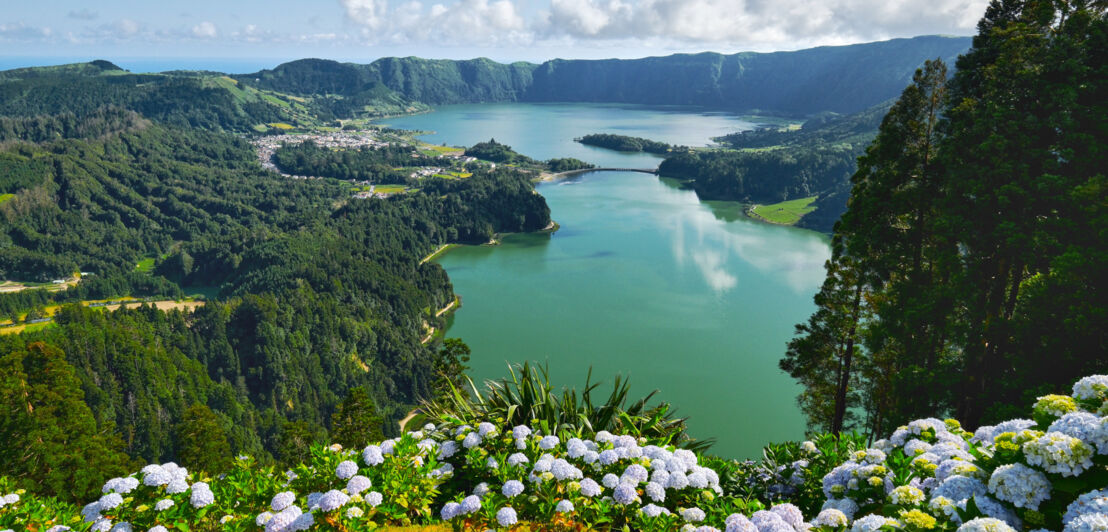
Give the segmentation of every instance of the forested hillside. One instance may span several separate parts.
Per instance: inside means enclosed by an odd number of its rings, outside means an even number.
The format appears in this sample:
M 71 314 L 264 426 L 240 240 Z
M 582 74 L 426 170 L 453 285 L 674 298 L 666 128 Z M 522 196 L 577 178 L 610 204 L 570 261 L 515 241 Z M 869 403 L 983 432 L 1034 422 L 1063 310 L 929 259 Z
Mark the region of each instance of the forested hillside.
M 1108 226 L 1108 154 L 1108 27 L 1102 6 L 1014 2 L 992 2 L 980 24 L 970 52 L 959 58 L 952 78 L 943 62 L 928 62 L 890 110 L 853 176 L 849 208 L 835 228 L 826 281 L 816 297 L 817 311 L 798 330 L 780 365 L 806 387 L 799 400 L 813 427 L 835 431 L 858 429 L 873 435 L 886 432 L 915 417 L 951 412 L 969 426 L 987 425 L 1017 413 L 1022 406 L 1084 374 L 1108 371 L 1108 276 L 1105 231 Z
M 851 114 L 824 113 L 808 120 L 798 129 L 765 128 L 728 135 L 714 139 L 729 150 L 677 151 L 663 160 L 659 167 L 660 175 L 686 180 L 702 199 L 768 204 L 816 196 L 812 204 L 816 211 L 804 215 L 796 225 L 828 233 L 846 209 L 850 190 L 850 177 L 857 168 L 856 161 L 876 135 L 878 127 L 891 105 L 891 101 Z
M 803 116 L 822 112 L 855 113 L 893 97 L 911 80 L 912 72 L 926 60 L 938 58 L 950 61 L 969 46 L 969 38 L 930 36 L 837 47 L 822 47 L 793 52 L 677 55 L 626 60 L 552 60 L 539 65 L 525 63 L 501 64 L 485 59 L 457 61 L 410 58 L 384 58 L 367 65 L 313 59 L 290 62 L 258 73 L 235 76 L 239 81 L 275 91 L 299 94 L 329 93 L 355 98 L 380 84 L 404 98 L 433 105 L 486 102 L 602 102 L 665 105 L 688 105 L 731 110 L 757 110 Z
M 266 119 L 275 105 L 244 106 L 207 96 L 232 95 L 227 87 L 203 88 L 204 78 L 149 77 L 138 87 L 128 74 L 91 72 L 86 67 L 0 79 L 0 92 L 20 95 L 2 102 L 8 115 L 0 120 L 0 276 L 9 281 L 47 281 L 86 272 L 80 283 L 64 291 L 30 290 L 0 296 L 5 317 L 61 303 L 49 328 L 0 337 L 0 350 L 11 364 L 49 364 L 58 394 L 83 405 L 66 413 L 42 407 L 35 416 L 40 433 L 2 424 L 5 457 L 27 452 L 34 441 L 62 443 L 65 422 L 86 427 L 66 444 L 65 452 L 5 473 L 59 490 L 67 477 L 98 484 L 135 458 L 146 460 L 195 460 L 199 441 L 180 434 L 199 434 L 223 446 L 222 457 L 241 452 L 291 463 L 335 426 L 331 416 L 353 389 L 365 390 L 369 403 L 363 409 L 391 434 L 401 416 L 462 368 L 427 333 L 445 326 L 440 311 L 455 299 L 442 267 L 420 259 L 446 242 L 487 242 L 496 232 L 538 230 L 550 223 L 549 210 L 526 174 L 510 169 L 476 171 L 465 180 L 430 179 L 419 190 L 388 199 L 354 199 L 350 183 L 336 180 L 290 180 L 262 168 L 251 143 L 226 133 Z M 140 296 L 178 297 L 195 291 L 216 297 L 191 314 L 145 309 L 107 312 L 71 304 L 82 300 Z M 83 98 L 65 99 L 83 88 L 92 88 Z M 158 92 L 173 85 L 192 89 L 168 93 Z M 147 105 L 161 108 L 147 116 Z M 49 107 L 63 113 L 40 114 Z

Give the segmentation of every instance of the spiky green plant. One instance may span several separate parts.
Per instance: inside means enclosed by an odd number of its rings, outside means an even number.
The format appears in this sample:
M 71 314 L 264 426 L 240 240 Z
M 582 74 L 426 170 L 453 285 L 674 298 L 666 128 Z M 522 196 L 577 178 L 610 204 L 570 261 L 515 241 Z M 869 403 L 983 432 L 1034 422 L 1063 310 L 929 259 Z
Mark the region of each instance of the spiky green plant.
M 590 438 L 601 431 L 644 437 L 696 451 L 704 451 L 714 443 L 713 439 L 696 440 L 687 434 L 686 418 L 676 417 L 668 402 L 649 404 L 658 390 L 631 402 L 629 379 L 616 375 L 611 390 L 602 402 L 595 402 L 594 393 L 603 383 L 592 381 L 590 367 L 583 390 L 579 392 L 574 388 L 555 388 L 550 382 L 548 365 L 536 366 L 526 363 L 521 365 L 509 365 L 509 378 L 486 381 L 484 391 L 469 378 L 465 378 L 466 388 L 449 385 L 449 390 L 439 399 L 424 402 L 410 426 L 431 422 L 449 421 L 473 424 L 487 420 L 501 422 L 504 426 L 527 425 L 540 428 L 547 434 L 564 434 Z

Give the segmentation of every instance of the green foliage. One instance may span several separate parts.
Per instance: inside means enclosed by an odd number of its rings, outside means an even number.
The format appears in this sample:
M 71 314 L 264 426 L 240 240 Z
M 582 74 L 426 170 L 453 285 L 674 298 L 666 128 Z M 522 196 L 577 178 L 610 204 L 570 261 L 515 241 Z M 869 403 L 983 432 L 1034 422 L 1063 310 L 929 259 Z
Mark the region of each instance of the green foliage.
M 600 402 L 594 402 L 594 394 L 602 383 L 591 383 L 591 369 L 583 389 L 579 393 L 575 388 L 558 390 L 550 384 L 548 368 L 525 363 L 517 368 L 509 367 L 510 377 L 496 381 L 488 381 L 483 392 L 467 376 L 465 389 L 450 383 L 450 391 L 443 398 L 423 403 L 413 424 L 425 421 L 474 423 L 486 419 L 496 419 L 504 427 L 533 424 L 549 434 L 590 437 L 601 431 L 624 433 L 694 450 L 705 450 L 712 444 L 712 440 L 694 440 L 686 432 L 685 419 L 675 417 L 668 403 L 649 404 L 657 390 L 631 402 L 629 381 L 619 376 L 615 378 L 610 393 Z
M 177 448 L 176 456 L 183 466 L 212 473 L 221 473 L 230 467 L 232 457 L 227 435 L 217 415 L 205 405 L 193 404 L 182 415 L 176 426 L 174 443 Z
M 382 420 L 377 411 L 375 403 L 372 398 L 364 387 L 357 387 L 350 390 L 346 397 L 333 414 L 331 420 L 330 441 L 351 448 L 357 448 L 374 441 L 378 441 L 383 438 L 382 427 Z
M 465 155 L 475 157 L 482 160 L 498 163 L 515 164 L 534 164 L 535 161 L 512 150 L 510 146 L 496 142 L 494 138 L 488 141 L 479 143 L 465 150 Z
M 801 402 L 814 426 L 835 427 L 857 405 L 866 415 L 856 426 L 876 435 L 915 417 L 950 411 L 972 427 L 1002 419 L 1040 395 L 1083 374 L 1105 372 L 1108 326 L 1103 272 L 1108 265 L 1101 235 L 1105 220 L 1103 144 L 1108 113 L 1103 61 L 1108 25 L 1103 9 L 1094 6 L 1016 1 L 992 4 L 980 24 L 973 49 L 958 60 L 956 75 L 947 83 L 945 65 L 929 61 L 886 115 L 874 143 L 859 162 L 848 210 L 836 228 L 836 247 L 813 317 L 800 329 L 782 365 L 806 386 Z M 1004 367 L 1003 378 L 989 376 Z
M 40 343 L 31 343 L 24 348 L 10 351 L 0 359 L 0 411 L 5 412 L 0 418 L 0 463 L 4 464 L 4 476 L 11 477 L 18 486 L 69 500 L 80 500 L 95 495 L 104 479 L 125 472 L 132 464 L 122 449 L 122 442 L 112 433 L 110 424 L 99 427 L 84 399 L 74 368 L 66 362 L 64 353 L 54 347 Z
M 555 158 L 547 161 L 546 163 L 550 171 L 555 173 L 592 168 L 596 166 L 594 165 L 575 158 Z
M 626 152 L 645 152 L 663 155 L 681 148 L 644 138 L 610 134 L 590 134 L 574 140 L 582 144 Z
M 335 150 L 319 146 L 311 140 L 298 144 L 285 144 L 274 153 L 274 163 L 286 174 L 320 176 L 346 180 L 368 181 L 374 183 L 404 184 L 408 182 L 408 173 L 394 169 L 398 167 L 427 166 L 441 164 L 435 160 L 420 156 L 415 149 L 409 146 L 392 145 L 379 148 L 364 147 L 356 150 L 352 149 Z

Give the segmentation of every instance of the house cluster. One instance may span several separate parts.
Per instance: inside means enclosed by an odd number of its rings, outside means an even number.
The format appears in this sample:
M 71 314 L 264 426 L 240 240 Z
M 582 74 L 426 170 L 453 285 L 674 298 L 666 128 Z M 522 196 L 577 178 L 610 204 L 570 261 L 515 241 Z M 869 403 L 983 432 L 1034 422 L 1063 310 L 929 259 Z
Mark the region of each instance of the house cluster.
M 280 173 L 286 177 L 294 179 L 319 179 L 319 176 L 304 176 L 285 174 L 273 163 L 273 157 L 277 149 L 286 144 L 299 144 L 310 140 L 320 146 L 335 149 L 357 149 L 363 147 L 382 148 L 387 147 L 391 143 L 378 140 L 368 131 L 360 131 L 358 132 L 339 132 L 316 134 L 269 136 L 260 137 L 252 141 L 256 148 L 259 161 L 264 168 Z

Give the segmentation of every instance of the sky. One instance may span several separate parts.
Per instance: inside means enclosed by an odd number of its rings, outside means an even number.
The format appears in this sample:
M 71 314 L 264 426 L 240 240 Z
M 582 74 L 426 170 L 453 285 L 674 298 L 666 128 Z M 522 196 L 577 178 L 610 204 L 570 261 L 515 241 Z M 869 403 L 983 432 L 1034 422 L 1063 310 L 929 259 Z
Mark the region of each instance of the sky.
M 217 66 L 275 65 L 284 60 L 308 57 L 364 62 L 387 56 L 414 56 L 455 59 L 485 57 L 504 62 L 523 60 L 537 62 L 553 58 L 628 58 L 684 52 L 723 52 L 792 50 L 825 45 L 838 45 L 931 34 L 972 35 L 988 0 L 286 0 L 36 0 L 5 0 L 0 15 L 0 68 L 99 58 L 137 64 L 209 62 Z

